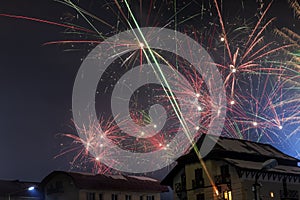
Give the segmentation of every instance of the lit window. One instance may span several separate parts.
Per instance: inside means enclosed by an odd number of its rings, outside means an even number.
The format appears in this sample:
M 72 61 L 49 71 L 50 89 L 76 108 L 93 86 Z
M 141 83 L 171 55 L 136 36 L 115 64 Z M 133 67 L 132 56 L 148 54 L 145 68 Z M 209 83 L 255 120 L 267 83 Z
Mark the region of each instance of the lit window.
M 274 198 L 274 192 L 270 192 L 270 197 L 273 198 Z
M 232 200 L 232 192 L 230 191 L 228 191 L 228 200 Z
M 223 191 L 223 196 L 225 200 L 232 200 L 232 192 L 230 191 L 225 191 L 224 193 Z

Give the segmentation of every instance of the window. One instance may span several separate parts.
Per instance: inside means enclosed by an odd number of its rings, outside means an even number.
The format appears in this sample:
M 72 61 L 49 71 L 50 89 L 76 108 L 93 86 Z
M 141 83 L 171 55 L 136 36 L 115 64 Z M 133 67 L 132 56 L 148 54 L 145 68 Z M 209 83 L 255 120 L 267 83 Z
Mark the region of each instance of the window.
M 204 193 L 200 193 L 202 194 L 197 194 L 196 196 L 196 200 L 205 200 L 205 198 Z
M 131 195 L 125 195 L 125 200 L 131 200 Z
M 221 171 L 221 182 L 224 183 L 230 183 L 231 181 L 229 171 L 229 167 L 228 165 L 224 165 L 220 167 Z
M 226 177 L 229 176 L 229 166 L 227 165 L 223 165 L 219 168 L 221 168 L 221 175 L 222 177 Z
M 63 186 L 63 182 L 61 181 L 55 181 L 55 184 L 54 182 L 50 184 L 47 188 L 47 191 L 46 191 L 49 196 L 49 194 L 58 193 L 63 193 L 64 191 Z
M 184 172 L 182 175 L 181 173 L 181 181 L 182 187 L 181 185 L 181 190 L 185 190 L 186 188 L 186 176 Z
M 112 196 L 111 200 L 118 200 L 118 195 L 116 194 L 112 194 Z
M 99 195 L 99 200 L 103 200 L 103 195 L 104 194 L 100 193 L 99 193 L 98 197 Z
M 93 192 L 87 192 L 86 195 L 86 199 L 89 200 L 95 200 L 95 193 Z
M 199 169 L 195 169 L 195 182 L 193 187 L 195 188 L 202 187 L 204 185 L 203 172 L 201 168 L 197 168 Z
M 223 194 L 223 198 L 226 200 L 232 200 L 232 192 L 230 191 L 224 191 Z
M 58 190 L 62 190 L 63 188 L 63 182 L 61 181 L 56 181 L 55 185 Z
M 147 196 L 146 200 L 154 200 L 154 195 L 147 195 Z

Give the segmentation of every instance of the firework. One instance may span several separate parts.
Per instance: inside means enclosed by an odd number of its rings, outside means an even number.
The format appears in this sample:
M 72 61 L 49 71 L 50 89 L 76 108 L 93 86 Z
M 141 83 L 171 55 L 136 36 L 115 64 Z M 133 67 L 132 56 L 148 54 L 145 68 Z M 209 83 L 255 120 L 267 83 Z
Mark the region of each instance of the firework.
M 266 13 L 270 8 L 271 4 L 261 8 L 258 20 L 254 25 L 236 24 L 232 25 L 224 24 L 222 15 L 218 3 L 213 1 L 219 22 L 215 21 L 206 27 L 211 28 L 200 31 L 193 27 L 187 26 L 184 20 L 179 22 L 177 17 L 176 29 L 179 29 L 181 24 L 187 34 L 192 35 L 195 40 L 205 45 L 206 49 L 211 53 L 224 78 L 224 83 L 228 96 L 228 112 L 223 133 L 225 136 L 275 144 L 290 144 L 291 139 L 298 138 L 299 106 L 297 91 L 291 89 L 290 80 L 296 79 L 297 74 L 291 74 L 285 62 L 276 62 L 275 56 L 288 47 L 292 47 L 297 40 L 290 41 L 291 45 L 276 45 L 273 41 L 265 43 L 264 33 L 274 20 L 265 20 Z M 133 98 L 131 107 L 134 108 L 130 115 L 132 121 L 140 126 L 128 126 L 126 130 L 137 137 L 122 137 L 123 144 L 131 151 L 148 152 L 162 149 L 166 149 L 166 155 L 173 153 L 168 150 L 168 144 L 180 128 L 180 121 L 174 112 L 174 106 L 170 105 L 169 91 L 162 88 L 151 89 L 157 95 L 150 95 L 156 101 L 148 102 L 149 106 L 137 106 L 140 100 L 146 97 L 140 94 L 140 98 Z M 172 89 L 172 93 L 176 93 L 175 102 L 182 102 L 180 110 L 185 112 L 184 120 L 189 130 L 197 130 L 197 136 L 192 139 L 196 141 L 201 134 L 205 134 L 212 119 L 211 111 L 219 108 L 212 103 L 207 86 L 203 78 L 194 69 L 191 64 L 181 59 L 157 50 L 152 50 L 158 62 L 168 66 L 172 69 L 180 72 L 183 76 L 169 75 L 168 83 L 172 83 L 177 86 Z M 132 44 L 130 40 L 123 44 L 132 45 L 140 45 L 139 49 L 134 48 L 126 58 L 120 58 L 119 64 L 125 69 L 129 69 L 133 66 L 140 66 L 141 72 L 143 64 L 148 62 L 144 43 Z M 169 128 L 162 130 L 157 128 L 158 124 L 153 124 L 148 109 L 155 103 L 161 103 L 169 115 L 167 119 Z M 126 5 L 115 2 L 118 11 L 114 12 L 118 18 L 123 18 L 123 25 L 127 24 L 132 29 L 134 25 L 134 18 L 128 16 Z M 176 51 L 189 54 L 189 50 L 178 46 Z M 192 20 L 197 17 L 203 17 L 204 12 L 198 15 L 190 15 L 187 19 Z M 149 25 L 151 12 L 149 8 L 145 24 Z M 155 24 L 156 26 L 171 25 L 170 20 L 162 24 Z M 153 39 L 150 34 L 144 36 L 149 40 Z M 113 90 L 106 87 L 105 91 L 109 93 Z M 144 17 L 139 17 L 139 22 L 143 21 Z M 209 14 L 213 8 L 210 3 Z M 111 10 L 114 4 L 109 4 Z M 144 137 L 149 134 L 154 137 Z M 117 77 L 112 86 L 118 81 Z M 158 121 L 163 121 L 158 116 Z M 230 35 L 228 29 L 232 29 Z M 130 13 L 135 16 L 141 15 Z M 142 127 L 147 127 L 148 131 Z
M 265 34 L 271 26 L 275 18 L 266 19 L 267 12 L 271 9 L 271 4 L 265 5 L 261 3 L 256 14 L 258 18 L 253 20 L 237 19 L 232 24 L 222 13 L 222 6 L 217 0 L 197 2 L 173 1 L 159 1 L 151 0 L 150 2 L 116 1 L 107 2 L 100 9 L 107 17 L 98 17 L 93 13 L 97 13 L 97 9 L 93 8 L 90 12 L 83 3 L 78 5 L 69 0 L 59 1 L 74 9 L 76 14 L 67 13 L 63 19 L 68 22 L 57 23 L 19 16 L 7 16 L 43 22 L 64 27 L 68 39 L 59 41 L 52 41 L 44 44 L 57 44 L 74 45 L 67 48 L 89 51 L 110 36 L 125 30 L 151 26 L 179 30 L 192 38 L 200 44 L 210 53 L 222 76 L 227 95 L 227 114 L 223 132 L 224 136 L 269 143 L 277 146 L 282 145 L 282 149 L 293 143 L 296 152 L 292 155 L 299 156 L 297 145 L 299 145 L 299 75 L 299 34 L 287 28 L 276 29 L 275 32 L 286 40 L 286 44 L 279 45 L 274 41 L 267 40 Z M 65 134 L 65 136 L 72 139 L 73 143 L 63 152 L 76 151 L 77 153 L 72 163 L 86 163 L 82 165 L 93 165 L 92 170 L 97 173 L 115 173 L 109 168 L 121 164 L 112 159 L 110 167 L 103 165 L 100 159 L 114 157 L 110 153 L 113 144 L 132 152 L 141 152 L 145 153 L 154 151 L 165 150 L 165 158 L 168 159 L 174 156 L 169 144 L 178 131 L 192 130 L 197 132 L 191 143 L 195 142 L 202 134 L 206 134 L 210 124 L 214 119 L 212 113 L 217 112 L 219 108 L 211 97 L 209 89 L 215 86 L 213 82 L 206 82 L 193 66 L 200 63 L 190 63 L 178 56 L 156 49 L 148 50 L 148 41 L 157 39 L 151 32 L 134 41 L 120 41 L 116 43 L 111 43 L 111 48 L 118 46 L 123 46 L 128 48 L 124 56 L 114 55 L 117 59 L 101 79 L 97 88 L 96 104 L 98 114 L 102 120 L 96 121 L 92 120 L 87 127 L 77 124 L 79 135 Z M 106 109 L 112 105 L 102 106 L 98 102 L 111 102 L 107 97 L 112 93 L 120 78 L 134 67 L 139 67 L 140 74 L 138 78 L 144 79 L 144 65 L 149 63 L 154 62 L 153 69 L 160 69 L 158 65 L 164 65 L 173 71 L 168 74 L 160 74 L 164 79 L 160 82 L 170 84 L 175 87 L 148 85 L 135 91 L 131 97 L 126 99 L 129 103 L 130 110 L 126 119 L 110 119 L 115 114 Z M 185 49 L 177 44 L 176 51 L 189 57 L 194 53 L 189 49 Z M 299 6 L 297 1 L 290 1 L 297 17 L 299 17 Z M 105 137 L 110 141 L 102 139 L 100 130 L 104 130 Z M 182 144 L 178 141 L 177 145 L 181 152 L 186 150 L 180 148 Z M 82 23 L 82 19 L 87 23 L 80 26 L 75 23 Z M 166 117 L 162 116 L 161 108 L 166 113 Z M 129 85 L 122 83 L 125 90 Z M 159 103 L 161 107 L 152 107 Z M 283 54 L 284 50 L 289 56 Z

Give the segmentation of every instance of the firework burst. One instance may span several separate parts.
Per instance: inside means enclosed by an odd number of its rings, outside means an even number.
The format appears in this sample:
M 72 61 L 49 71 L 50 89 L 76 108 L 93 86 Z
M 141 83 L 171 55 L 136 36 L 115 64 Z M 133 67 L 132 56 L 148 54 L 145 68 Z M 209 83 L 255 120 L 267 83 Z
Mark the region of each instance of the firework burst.
M 128 29 L 152 26 L 179 30 L 190 36 L 201 45 L 210 53 L 222 76 L 227 94 L 227 114 L 223 132 L 224 136 L 269 143 L 285 147 L 292 144 L 298 157 L 299 131 L 300 112 L 299 89 L 295 86 L 299 81 L 299 34 L 287 28 L 275 29 L 276 33 L 285 39 L 287 44 L 280 45 L 266 38 L 266 33 L 276 18 L 266 19 L 267 12 L 272 8 L 270 3 L 266 7 L 261 3 L 257 12 L 258 18 L 248 23 L 243 18 L 230 24 L 222 12 L 223 5 L 216 0 L 199 2 L 195 1 L 158 1 L 152 0 L 148 3 L 141 1 L 111 1 L 100 6 L 101 12 L 108 17 L 98 17 L 93 13 L 97 13 L 97 7 L 90 7 L 79 1 L 75 4 L 72 0 L 58 1 L 74 9 L 77 14 L 65 13 L 62 24 L 28 17 L 9 15 L 4 16 L 36 21 L 64 27 L 68 39 L 59 41 L 52 41 L 44 44 L 63 44 L 65 49 L 89 51 L 110 36 Z M 110 44 L 112 48 L 120 45 L 128 47 L 128 53 L 124 56 L 114 55 L 118 60 L 111 65 L 115 66 L 101 78 L 97 91 L 96 106 L 99 99 L 103 102 L 111 102 L 105 97 L 111 94 L 120 77 L 134 67 L 139 67 L 142 74 L 144 64 L 154 60 L 180 73 L 168 74 L 168 83 L 175 85 L 172 89 L 159 87 L 150 84 L 140 89 L 128 100 L 130 109 L 129 117 L 135 126 L 131 125 L 127 120 L 120 122 L 126 126 L 126 131 L 122 130 L 114 120 L 109 118 L 114 115 L 106 110 L 110 103 L 97 110 L 99 121 L 91 121 L 88 127 L 77 126 L 79 136 L 72 134 L 64 134 L 65 137 L 72 139 L 72 144 L 63 151 L 61 155 L 71 152 L 77 152 L 71 164 L 76 165 L 92 165 L 93 172 L 100 173 L 115 173 L 115 171 L 101 163 L 101 159 L 111 157 L 110 151 L 114 144 L 133 152 L 148 152 L 165 150 L 166 159 L 171 158 L 173 153 L 169 147 L 169 143 L 180 129 L 180 119 L 175 113 L 179 110 L 185 113 L 184 119 L 188 129 L 197 131 L 196 137 L 191 139 L 196 140 L 201 134 L 205 134 L 212 120 L 212 114 L 220 109 L 214 102 L 207 88 L 214 88 L 213 82 L 205 82 L 202 76 L 192 66 L 198 63 L 189 63 L 181 58 L 156 49 L 150 50 L 154 57 L 148 56 L 147 43 L 143 41 L 121 41 Z M 167 114 L 166 118 L 159 116 L 155 120 L 150 113 L 153 104 L 160 104 Z M 299 19 L 299 3 L 290 0 L 290 4 Z M 177 45 L 176 50 L 188 56 L 194 52 Z M 279 60 L 282 50 L 287 52 L 290 60 Z M 144 37 L 146 41 L 157 39 L 150 33 Z M 173 101 L 182 103 L 180 109 L 174 109 Z M 121 164 L 111 159 L 111 167 Z M 177 143 L 178 149 L 183 144 Z M 166 121 L 165 126 L 159 123 Z M 140 75 L 141 79 L 145 77 Z

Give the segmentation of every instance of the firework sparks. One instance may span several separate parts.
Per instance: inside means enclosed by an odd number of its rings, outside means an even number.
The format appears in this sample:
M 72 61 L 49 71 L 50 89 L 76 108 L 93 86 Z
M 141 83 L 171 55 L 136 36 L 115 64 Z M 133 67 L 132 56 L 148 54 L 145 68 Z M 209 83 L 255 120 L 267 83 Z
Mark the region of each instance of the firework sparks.
M 271 3 L 264 8 L 264 4 L 259 4 L 258 19 L 252 24 L 248 25 L 242 20 L 242 24 L 234 24 L 226 23 L 226 18 L 222 12 L 222 5 L 216 0 L 199 3 L 192 1 L 188 3 L 184 1 L 158 1 L 152 0 L 147 4 L 142 1 L 137 2 L 125 1 L 110 1 L 102 7 L 109 17 L 105 19 L 100 18 L 68 0 L 60 1 L 78 12 L 77 17 L 67 16 L 66 20 L 74 21 L 81 17 L 87 22 L 88 28 L 68 23 L 59 23 L 27 17 L 1 14 L 3 16 L 30 20 L 55 25 L 66 28 L 67 37 L 72 35 L 73 39 L 46 42 L 45 45 L 56 44 L 66 44 L 79 45 L 77 49 L 82 49 L 82 44 L 89 44 L 88 50 L 105 40 L 109 36 L 127 29 L 139 28 L 145 26 L 166 27 L 181 31 L 192 36 L 194 40 L 203 45 L 213 58 L 224 80 L 224 86 L 228 95 L 227 100 L 227 115 L 223 135 L 243 139 L 274 144 L 284 144 L 289 145 L 294 141 L 294 145 L 299 144 L 299 125 L 300 117 L 299 86 L 299 62 L 300 36 L 288 28 L 275 29 L 275 32 L 286 40 L 288 44 L 277 45 L 275 41 L 266 41 L 265 34 L 275 19 L 266 20 L 267 11 L 271 9 Z M 103 141 L 99 134 L 103 129 L 106 137 L 112 140 L 115 144 L 134 152 L 148 152 L 164 149 L 166 153 L 166 160 L 172 153 L 169 149 L 169 142 L 177 132 L 180 124 L 184 124 L 184 129 L 197 131 L 197 135 L 191 142 L 197 139 L 201 134 L 205 134 L 212 119 L 212 113 L 220 108 L 213 103 L 207 86 L 213 87 L 213 83 L 205 82 L 202 76 L 191 66 L 196 63 L 189 63 L 177 57 L 155 49 L 150 49 L 147 41 L 156 39 L 150 33 L 135 41 L 124 41 L 110 44 L 112 48 L 118 45 L 128 46 L 128 53 L 123 57 L 112 55 L 119 59 L 114 65 L 119 65 L 117 73 L 108 73 L 101 83 L 109 83 L 97 91 L 110 93 L 124 71 L 138 65 L 142 74 L 144 64 L 154 60 L 153 67 L 159 75 L 159 64 L 167 65 L 170 69 L 178 71 L 183 76 L 171 75 L 166 80 L 162 73 L 162 80 L 167 86 L 153 89 L 150 84 L 147 88 L 147 93 L 136 95 L 130 100 L 131 104 L 130 118 L 137 126 L 126 127 L 133 135 L 125 135 L 112 120 L 102 118 L 98 121 L 92 121 L 89 127 L 80 128 L 80 137 L 72 134 L 65 134 L 65 136 L 72 139 L 74 143 L 62 153 L 76 151 L 72 164 L 83 162 L 92 163 L 94 173 L 112 173 L 111 169 L 100 162 L 103 157 L 110 157 L 110 143 Z M 159 122 L 164 120 L 161 116 L 154 122 L 149 113 L 149 108 L 156 103 L 161 104 L 168 114 L 166 127 L 164 130 Z M 284 61 L 277 59 L 282 50 L 287 52 L 292 60 Z M 299 19 L 299 3 L 290 0 L 290 4 Z M 189 49 L 182 49 L 179 44 L 175 49 L 188 55 L 192 54 Z M 151 93 L 148 97 L 155 99 L 144 103 L 148 106 L 139 106 L 140 101 L 145 101 L 147 95 Z M 198 20 L 206 24 L 202 27 L 194 24 Z M 205 21 L 206 15 L 217 20 Z M 168 83 L 172 83 L 176 88 L 168 88 Z M 187 8 L 198 11 L 186 13 Z M 179 107 L 176 102 L 181 102 L 183 106 Z M 180 110 L 187 114 L 183 117 Z M 299 152 L 295 146 L 297 157 Z M 116 162 L 112 165 L 121 164 Z

